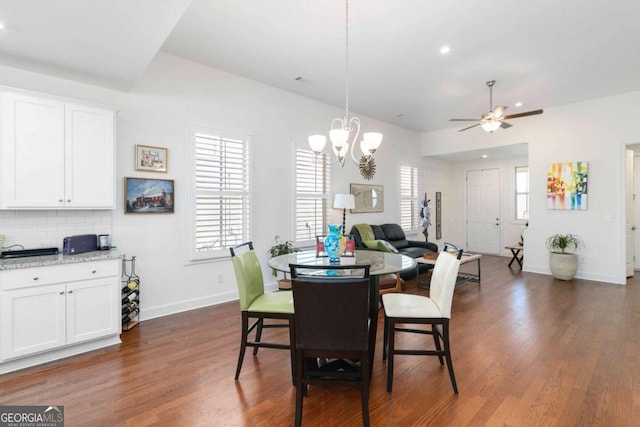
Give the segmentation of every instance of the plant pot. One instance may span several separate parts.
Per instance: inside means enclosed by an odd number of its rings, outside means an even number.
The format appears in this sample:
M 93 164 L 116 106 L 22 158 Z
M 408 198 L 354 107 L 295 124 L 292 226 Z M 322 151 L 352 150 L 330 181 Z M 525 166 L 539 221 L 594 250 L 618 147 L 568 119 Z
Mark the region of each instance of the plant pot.
M 555 278 L 568 281 L 574 278 L 578 268 L 578 255 L 573 253 L 562 253 L 550 252 L 549 257 L 549 266 L 552 274 Z
M 292 286 L 291 280 L 289 279 L 281 279 L 277 281 L 278 283 L 278 289 L 281 290 L 291 290 Z

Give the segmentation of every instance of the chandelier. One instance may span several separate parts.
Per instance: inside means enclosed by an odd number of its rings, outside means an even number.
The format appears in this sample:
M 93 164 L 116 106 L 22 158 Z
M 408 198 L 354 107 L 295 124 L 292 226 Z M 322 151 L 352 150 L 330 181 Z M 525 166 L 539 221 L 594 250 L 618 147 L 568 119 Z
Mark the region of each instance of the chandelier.
M 376 167 L 373 155 L 380 145 L 383 137 L 382 133 L 374 132 L 368 132 L 363 134 L 359 144 L 362 155 L 359 160 L 354 153 L 354 149 L 360 133 L 360 118 L 353 116 L 349 118 L 349 33 L 348 29 L 349 19 L 349 13 L 348 0 L 346 0 L 345 26 L 346 42 L 346 66 L 345 79 L 346 83 L 345 100 L 345 115 L 341 118 L 336 118 L 332 121 L 329 136 L 334 154 L 338 163 L 343 167 L 347 156 L 350 156 L 355 165 L 358 167 L 363 178 L 369 180 L 374 176 Z M 309 146 L 317 155 L 322 152 L 326 144 L 326 135 L 313 135 L 308 138 Z

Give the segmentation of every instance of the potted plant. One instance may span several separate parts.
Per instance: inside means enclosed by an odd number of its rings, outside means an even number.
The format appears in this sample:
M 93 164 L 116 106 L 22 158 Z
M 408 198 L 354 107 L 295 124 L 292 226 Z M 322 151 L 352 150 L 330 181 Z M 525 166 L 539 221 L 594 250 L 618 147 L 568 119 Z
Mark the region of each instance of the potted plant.
M 293 242 L 289 240 L 285 241 L 282 241 L 279 235 L 275 235 L 275 245 L 271 247 L 268 251 L 271 257 L 273 257 L 288 254 L 300 251 L 295 247 Z M 287 277 L 286 271 L 284 274 L 284 279 L 278 280 L 278 285 L 279 289 L 291 289 L 291 281 Z M 274 277 L 277 277 L 278 271 L 272 268 L 272 273 Z
M 579 236 L 571 234 L 555 234 L 546 239 L 546 245 L 550 252 L 549 257 L 549 264 L 552 275 L 556 278 L 562 280 L 572 280 L 577 272 L 578 266 L 578 256 L 576 252 L 583 246 L 582 240 Z

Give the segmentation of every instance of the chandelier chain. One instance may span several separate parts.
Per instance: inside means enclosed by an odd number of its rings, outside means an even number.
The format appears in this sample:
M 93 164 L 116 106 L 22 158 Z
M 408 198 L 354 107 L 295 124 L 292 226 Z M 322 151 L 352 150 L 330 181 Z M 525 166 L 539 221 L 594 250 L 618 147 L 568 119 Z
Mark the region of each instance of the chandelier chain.
M 346 43 L 345 56 L 345 64 L 346 62 L 345 71 L 346 88 L 345 113 L 345 121 L 344 125 L 347 129 L 350 127 L 348 122 L 349 120 L 349 4 L 348 0 L 346 0 L 345 26 Z

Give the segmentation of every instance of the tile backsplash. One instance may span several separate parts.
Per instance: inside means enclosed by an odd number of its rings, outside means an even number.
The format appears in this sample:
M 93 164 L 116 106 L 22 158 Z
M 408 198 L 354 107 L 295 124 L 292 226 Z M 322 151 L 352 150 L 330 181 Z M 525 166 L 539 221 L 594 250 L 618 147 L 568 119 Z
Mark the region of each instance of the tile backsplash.
M 13 245 L 21 245 L 26 249 L 50 247 L 58 247 L 61 251 L 64 237 L 82 234 L 112 234 L 112 211 L 108 210 L 49 210 L 27 211 L 19 210 L 0 210 L 0 234 L 6 236 L 2 247 L 6 248 Z

